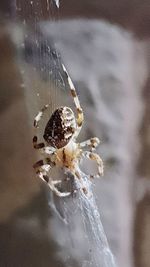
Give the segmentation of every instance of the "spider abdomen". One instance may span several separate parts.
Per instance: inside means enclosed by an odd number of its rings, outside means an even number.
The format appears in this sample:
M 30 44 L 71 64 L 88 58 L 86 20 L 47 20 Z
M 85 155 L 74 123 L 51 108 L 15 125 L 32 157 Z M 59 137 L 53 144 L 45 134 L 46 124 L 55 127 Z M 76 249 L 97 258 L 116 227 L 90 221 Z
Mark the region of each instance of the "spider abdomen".
M 49 120 L 45 128 L 44 134 L 43 136 L 46 142 L 51 146 L 59 149 L 67 145 L 70 140 L 72 137 L 75 131 L 76 126 L 75 117 L 73 112 L 70 108 L 66 107 L 60 107 L 55 110 Z

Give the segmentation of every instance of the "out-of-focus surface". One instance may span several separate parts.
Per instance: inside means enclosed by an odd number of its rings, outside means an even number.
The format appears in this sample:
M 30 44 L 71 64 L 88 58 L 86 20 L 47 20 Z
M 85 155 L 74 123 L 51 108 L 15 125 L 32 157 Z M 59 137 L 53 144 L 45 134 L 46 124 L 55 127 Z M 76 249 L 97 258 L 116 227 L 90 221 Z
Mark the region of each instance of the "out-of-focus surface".
M 1 223 L 10 217 L 16 208 L 21 206 L 27 202 L 27 198 L 31 196 L 33 195 L 34 191 L 36 192 L 38 188 L 30 188 L 30 184 L 32 184 L 32 178 L 27 177 L 26 172 L 22 172 L 22 168 L 31 174 L 33 170 L 29 167 L 32 163 L 33 154 L 31 155 L 29 143 L 29 135 L 30 129 L 25 115 L 26 109 L 25 103 L 23 99 L 22 84 L 21 77 L 17 66 L 14 52 L 15 48 L 10 40 L 8 33 L 6 33 L 4 24 L 0 24 L 0 58 L 1 62 L 0 71 L 0 108 L 1 116 L 0 139 L 1 140 L 0 144 L 1 158 L 0 162 L 1 174 L 1 184 L 0 219 Z M 26 187 L 28 192 L 28 197 L 25 192 Z M 22 167 L 20 170 L 20 165 Z
M 1 60 L 0 79 L 1 126 L 0 135 L 0 150 L 1 152 L 0 157 L 1 177 L 0 182 L 1 186 L 0 193 L 0 267 L 11 266 L 20 266 L 24 267 L 31 266 L 53 266 L 60 267 L 64 266 L 62 262 L 58 257 L 59 247 L 49 233 L 49 219 L 54 216 L 53 208 L 49 207 L 49 192 L 39 180 L 35 176 L 32 166 L 36 159 L 35 153 L 32 148 L 32 131 L 31 124 L 34 122 L 30 120 L 28 107 L 25 96 L 26 94 L 21 71 L 18 60 L 16 56 L 16 49 L 10 37 L 10 26 L 3 23 L 0 29 L 0 56 Z M 74 265 L 73 259 L 69 266 L 78 266 L 77 263 Z M 11 30 L 15 33 L 12 26 Z
M 106 233 L 112 250 L 121 266 L 150 267 L 149 252 L 150 234 L 149 223 L 149 149 L 149 80 L 145 82 L 150 72 L 147 60 L 149 56 L 148 41 L 144 38 L 149 37 L 149 23 L 150 5 L 149 1 L 111 1 L 82 1 L 78 2 L 65 0 L 60 2 L 59 17 L 80 17 L 103 18 L 132 30 L 139 37 L 145 42 L 139 43 L 121 28 L 117 28 L 111 25 L 106 25 L 98 21 L 74 22 L 59 22 L 57 26 L 53 24 L 47 29 L 47 34 L 51 35 L 60 51 L 79 92 L 85 112 L 87 124 L 87 129 L 83 131 L 82 137 L 89 137 L 94 134 L 101 137 L 102 143 L 99 152 L 106 162 L 105 172 L 106 181 L 96 181 L 96 189 L 97 201 Z M 26 106 L 21 89 L 22 81 L 14 60 L 15 50 L 9 46 L 10 40 L 5 37 L 3 24 L 1 30 L 1 82 L 1 171 L 2 175 L 1 190 L 1 233 L 1 266 L 18 266 L 22 257 L 32 251 L 32 261 L 27 258 L 21 266 L 42 266 L 44 255 L 40 262 L 38 254 L 45 252 L 45 261 L 44 266 L 48 266 L 49 262 L 57 267 L 56 261 L 52 259 L 58 247 L 46 240 L 47 231 L 46 224 L 50 214 L 42 193 L 35 201 L 31 200 L 40 190 L 38 185 L 33 179 L 34 175 L 31 168 L 34 156 L 31 151 L 30 142 L 32 136 L 29 126 L 30 122 L 26 112 Z M 21 218 L 25 216 L 25 221 L 18 219 L 17 229 L 12 216 L 18 212 L 18 208 L 22 210 L 24 205 L 29 207 L 21 214 Z M 15 12 L 13 2 L 5 3 L 1 2 L 6 12 Z M 45 12 L 41 12 L 40 20 L 48 17 L 44 8 Z M 40 223 L 33 224 L 32 215 L 39 219 Z M 26 219 L 28 214 L 31 219 L 26 226 Z M 25 228 L 24 232 L 18 230 L 20 225 Z M 37 238 L 37 232 L 44 235 Z M 28 13 L 24 13 L 22 17 L 28 17 Z M 32 232 L 31 243 L 29 238 L 30 232 Z M 26 6 L 30 5 L 30 1 L 26 1 Z M 46 4 L 43 0 L 41 7 Z M 88 92 L 85 97 L 84 90 Z M 34 6 L 37 1 L 32 1 Z M 24 239 L 24 244 L 20 241 Z M 45 243 L 43 247 L 43 238 Z
M 131 0 L 133 1 L 127 0 L 99 0 L 101 1 L 95 0 L 84 0 L 80 1 L 72 0 L 60 0 L 59 14 L 59 18 L 77 18 L 75 17 L 104 19 L 112 23 L 120 25 L 130 30 L 140 37 L 145 38 L 150 36 L 149 28 L 150 28 L 150 0 Z M 19 3 L 19 7 L 24 7 L 24 14 L 20 9 L 20 14 L 22 18 L 28 19 L 30 17 L 33 21 L 36 14 L 40 20 L 46 19 L 51 19 L 47 7 L 48 0 L 33 0 L 34 1 L 26 0 L 27 1 L 21 0 L 14 1 L 8 0 L 1 0 L 0 8 L 5 15 L 10 16 L 8 15 L 16 12 L 15 7 L 15 3 Z M 58 19 L 58 13 L 55 8 L 51 14 L 53 17 L 55 14 Z M 29 9 L 34 11 L 30 12 L 29 13 Z M 54 2 L 55 0 L 51 1 Z
M 80 1 L 72 0 L 60 0 L 59 13 L 55 7 L 51 13 L 48 9 L 46 4 L 50 3 L 50 5 L 55 2 L 55 0 L 51 1 L 43 0 L 32 0 L 34 1 L 26 0 L 27 1 L 21 0 L 14 1 L 8 0 L 7 1 L 1 0 L 0 7 L 6 15 L 15 12 L 15 3 L 21 8 L 18 12 L 22 18 L 30 19 L 33 21 L 36 16 L 36 20 L 50 19 L 55 16 L 56 20 L 58 17 L 58 12 L 59 14 L 59 18 L 81 18 L 100 19 L 104 19 L 111 22 L 111 23 L 120 25 L 134 32 L 138 36 L 145 38 L 150 36 L 149 27 L 150 29 L 150 4 L 149 0 L 131 0 L 104 0 L 85 0 Z M 24 10 L 24 12 L 21 11 Z

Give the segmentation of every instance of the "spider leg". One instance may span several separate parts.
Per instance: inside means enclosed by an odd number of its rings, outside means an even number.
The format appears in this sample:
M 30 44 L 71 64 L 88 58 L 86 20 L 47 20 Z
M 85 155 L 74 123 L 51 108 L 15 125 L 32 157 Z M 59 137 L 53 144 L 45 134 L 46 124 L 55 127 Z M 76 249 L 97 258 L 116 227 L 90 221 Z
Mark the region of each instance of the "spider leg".
M 45 152 L 46 154 L 50 154 L 55 151 L 52 151 L 52 149 L 55 150 L 55 149 L 51 147 L 46 147 L 45 143 L 44 142 L 38 143 L 38 138 L 36 134 L 33 138 L 33 146 L 35 149 L 39 149 L 42 151 L 40 152 Z M 39 129 L 39 122 L 41 119 L 44 113 L 47 109 L 49 107 L 48 103 L 47 105 L 44 105 L 42 109 L 39 111 L 34 120 L 34 127 L 36 131 L 38 127 Z
M 45 104 L 47 105 L 44 105 L 42 109 L 39 111 L 34 120 L 34 127 L 37 128 L 40 126 L 38 124 L 42 117 L 44 112 L 46 111 L 49 106 L 49 104 Z
M 52 179 L 49 179 L 49 182 L 47 183 L 50 188 L 57 196 L 62 197 L 66 197 L 70 195 L 72 194 L 69 192 L 61 192 L 57 189 L 55 185 L 56 185 L 55 181 L 52 181 Z M 45 178 L 44 176 L 44 180 L 45 182 Z
M 62 181 L 60 180 L 54 180 L 53 183 L 54 185 L 61 184 Z
M 71 94 L 74 100 L 75 105 L 77 113 L 77 120 L 76 118 L 77 124 L 77 129 L 74 136 L 76 139 L 79 134 L 82 127 L 83 121 L 84 120 L 83 111 L 81 107 L 79 99 L 77 95 L 76 90 L 70 77 L 64 65 L 62 64 L 63 69 L 67 77 L 68 83 L 70 87 Z
M 39 149 L 41 152 L 49 155 L 54 154 L 54 152 L 57 150 L 55 148 L 50 146 L 46 146 L 44 142 L 38 143 L 38 139 L 37 136 L 34 136 L 33 139 L 33 146 L 35 149 Z
M 77 177 L 78 178 L 80 182 L 82 187 L 81 188 L 84 194 L 87 195 L 88 193 L 88 192 L 87 188 L 83 185 L 83 181 L 81 176 L 79 172 L 77 171 L 75 171 L 75 177 Z
M 33 166 L 33 167 L 35 170 L 40 179 L 47 183 L 50 188 L 57 196 L 61 197 L 65 197 L 70 195 L 72 193 L 68 192 L 60 192 L 56 187 L 56 185 L 61 183 L 61 180 L 55 180 L 53 181 L 47 173 L 49 172 L 51 168 L 55 166 L 55 162 L 54 162 L 49 158 L 45 158 L 44 160 L 40 160 L 36 162 Z
M 39 172 L 43 171 L 43 172 L 47 173 L 51 168 L 55 166 L 55 162 L 53 161 L 49 158 L 45 158 L 45 159 L 37 161 L 33 166 L 33 167 L 38 175 L 39 173 Z
M 98 174 L 96 175 L 90 175 L 91 178 L 95 178 L 93 177 L 100 178 L 98 177 L 103 176 L 103 162 L 99 155 L 95 153 L 87 151 L 86 151 L 82 153 L 83 156 L 89 158 L 87 159 L 95 160 L 98 166 Z
M 92 151 L 94 151 L 98 145 L 99 145 L 100 141 L 97 137 L 92 137 L 94 138 L 91 138 L 85 141 L 80 143 L 79 146 L 81 148 L 89 147 L 91 150 Z
M 45 144 L 43 142 L 39 143 L 38 144 L 38 140 L 37 136 L 34 136 L 33 139 L 33 147 L 36 149 L 40 149 L 45 147 Z
M 47 183 L 47 184 L 50 188 L 57 196 L 62 197 L 66 197 L 70 195 L 72 193 L 68 192 L 61 192 L 57 189 L 55 185 L 61 182 L 62 181 L 57 180 L 59 181 L 53 181 L 49 176 L 44 174 L 41 172 L 40 171 L 39 176 L 43 181 Z

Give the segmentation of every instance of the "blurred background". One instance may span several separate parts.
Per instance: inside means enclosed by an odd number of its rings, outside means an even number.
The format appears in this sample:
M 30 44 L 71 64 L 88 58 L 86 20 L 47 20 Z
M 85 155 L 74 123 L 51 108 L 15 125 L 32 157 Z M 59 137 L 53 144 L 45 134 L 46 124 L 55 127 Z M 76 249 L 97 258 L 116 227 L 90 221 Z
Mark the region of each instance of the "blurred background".
M 75 222 L 74 228 L 70 227 L 68 232 L 61 228 L 61 224 L 56 217 L 56 211 L 53 206 L 46 187 L 36 179 L 32 166 L 38 156 L 32 148 L 32 140 L 33 132 L 32 125 L 34 117 L 47 99 L 50 101 L 52 110 L 57 106 L 67 104 L 72 105 L 60 65 L 60 56 L 66 66 L 77 89 L 85 115 L 85 122 L 79 140 L 84 140 L 93 136 L 98 136 L 102 142 L 97 151 L 103 159 L 105 167 L 105 174 L 103 179 L 94 181 L 93 189 L 101 219 L 108 241 L 111 250 L 115 257 L 118 266 L 125 267 L 150 267 L 150 179 L 150 125 L 150 95 L 149 91 L 150 81 L 150 53 L 149 49 L 150 37 L 150 1 L 129 0 L 99 0 L 87 1 L 63 0 L 59 1 L 37 0 L 30 1 L 26 0 L 1 0 L 0 5 L 0 114 L 1 121 L 0 134 L 0 166 L 1 170 L 0 189 L 0 267 L 40 266 L 45 267 L 50 266 L 54 267 L 65 266 L 73 267 L 82 266 L 80 255 L 75 250 L 71 251 L 68 244 L 64 249 L 65 239 L 70 235 L 71 242 L 75 242 L 76 235 L 82 237 L 82 231 L 78 228 L 79 218 L 74 218 Z M 59 210 L 66 211 L 67 202 L 55 200 Z M 91 165 L 84 170 L 90 173 L 94 169 Z M 85 253 L 86 246 L 82 243 L 81 252 Z M 66 259 L 67 255 L 71 255 L 66 265 Z M 51 47 L 51 52 L 47 51 L 47 47 Z M 76 248 L 76 243 L 71 246 Z M 98 267 L 91 264 L 90 267 Z

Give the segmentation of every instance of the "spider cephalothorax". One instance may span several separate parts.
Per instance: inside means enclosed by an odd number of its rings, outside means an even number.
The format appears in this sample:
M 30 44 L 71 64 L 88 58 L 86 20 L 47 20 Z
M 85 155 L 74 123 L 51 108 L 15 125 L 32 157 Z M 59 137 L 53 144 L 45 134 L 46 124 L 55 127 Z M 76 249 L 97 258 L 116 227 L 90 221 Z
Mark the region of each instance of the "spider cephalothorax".
M 56 166 L 61 167 L 66 172 L 72 173 L 75 178 L 82 181 L 79 170 L 79 166 L 81 159 L 85 157 L 89 159 L 97 162 L 98 169 L 98 173 L 95 175 L 89 175 L 90 178 L 98 177 L 103 175 L 103 163 L 99 155 L 93 152 L 99 144 L 99 139 L 96 137 L 92 138 L 81 143 L 77 143 L 77 138 L 79 134 L 82 127 L 83 121 L 83 112 L 74 86 L 64 66 L 63 67 L 64 71 L 66 74 L 70 88 L 71 94 L 74 100 L 75 106 L 76 106 L 77 118 L 75 116 L 72 110 L 68 107 L 61 107 L 56 109 L 51 116 L 45 128 L 43 137 L 46 142 L 38 143 L 38 138 L 36 134 L 33 138 L 33 147 L 41 151 L 45 156 L 45 158 L 36 162 L 33 166 L 38 176 L 44 181 L 48 184 L 52 191 L 56 193 L 56 195 L 62 197 L 70 195 L 70 192 L 61 192 L 57 189 L 56 185 L 62 182 L 60 180 L 53 180 L 50 176 L 50 169 Z M 34 120 L 34 127 L 36 131 L 39 126 L 38 124 L 49 105 L 47 104 L 40 110 Z M 81 188 L 84 193 L 88 193 L 86 189 L 81 183 Z M 83 150 L 87 147 L 90 148 L 90 151 Z
M 61 107 L 57 109 L 56 109 L 50 118 L 45 128 L 44 134 L 43 136 L 48 145 L 58 149 L 63 147 L 66 146 L 72 137 L 75 131 L 76 127 L 75 117 L 73 112 L 70 108 L 66 107 Z

